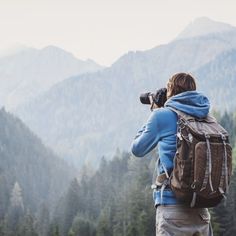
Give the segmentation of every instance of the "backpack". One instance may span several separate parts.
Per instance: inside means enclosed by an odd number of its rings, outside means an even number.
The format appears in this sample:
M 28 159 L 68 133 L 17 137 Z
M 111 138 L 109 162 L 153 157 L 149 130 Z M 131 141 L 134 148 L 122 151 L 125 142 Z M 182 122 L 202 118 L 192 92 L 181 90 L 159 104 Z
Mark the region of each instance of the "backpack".
M 228 192 L 229 183 L 232 172 L 232 149 L 229 142 L 229 136 L 226 130 L 217 122 L 215 118 L 209 115 L 203 119 L 199 119 L 188 115 L 175 109 L 168 107 L 177 114 L 178 118 L 177 127 L 178 125 L 177 136 L 177 150 L 174 159 L 174 165 L 172 173 L 163 179 L 163 175 L 158 177 L 157 178 L 157 183 L 164 182 L 167 180 L 170 187 L 175 194 L 176 198 L 186 204 L 196 208 L 211 207 L 218 205 Z M 161 186 L 163 190 L 165 187 Z

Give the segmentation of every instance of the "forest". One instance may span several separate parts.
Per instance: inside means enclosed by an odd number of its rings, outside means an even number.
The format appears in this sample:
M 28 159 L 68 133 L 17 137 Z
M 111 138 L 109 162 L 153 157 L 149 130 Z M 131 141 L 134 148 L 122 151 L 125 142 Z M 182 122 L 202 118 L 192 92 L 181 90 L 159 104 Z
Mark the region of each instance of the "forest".
M 1 130 L 0 161 L 0 236 L 140 236 L 155 235 L 155 209 L 153 203 L 151 186 L 155 169 L 156 156 L 154 152 L 143 158 L 136 158 L 128 152 L 117 150 L 113 158 L 102 157 L 98 170 L 86 164 L 78 173 L 71 167 L 62 162 L 56 164 L 50 157 L 54 154 L 39 145 L 39 140 L 31 142 L 28 148 L 38 152 L 36 158 L 28 158 L 34 153 L 24 150 L 25 143 L 36 139 L 20 121 L 2 110 L 0 114 Z M 226 199 L 216 208 L 210 209 L 212 217 L 212 225 L 216 236 L 236 235 L 236 175 L 234 174 L 231 180 L 230 191 Z M 234 154 L 234 170 L 235 166 L 236 117 L 235 113 L 223 113 L 213 112 L 219 121 L 229 132 Z M 27 170 L 35 165 L 34 171 L 27 175 Z M 16 156 L 20 153 L 21 163 L 17 162 Z M 68 173 L 77 173 L 69 178 Z M 40 155 L 45 158 L 40 163 Z M 46 166 L 51 174 L 47 175 Z M 38 178 L 42 175 L 47 178 Z M 16 138 L 11 138 L 13 133 Z M 20 140 L 20 136 L 25 137 Z M 31 186 L 29 190 L 26 186 Z M 28 138 L 25 138 L 26 133 Z

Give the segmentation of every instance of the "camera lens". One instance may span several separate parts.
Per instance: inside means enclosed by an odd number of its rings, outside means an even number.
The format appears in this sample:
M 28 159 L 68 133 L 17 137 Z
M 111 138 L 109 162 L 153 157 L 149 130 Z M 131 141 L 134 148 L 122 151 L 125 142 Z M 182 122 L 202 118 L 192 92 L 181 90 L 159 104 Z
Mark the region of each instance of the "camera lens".
M 148 93 L 144 93 L 140 95 L 140 102 L 143 104 L 150 104 L 150 100 L 149 97 L 151 94 L 149 91 Z

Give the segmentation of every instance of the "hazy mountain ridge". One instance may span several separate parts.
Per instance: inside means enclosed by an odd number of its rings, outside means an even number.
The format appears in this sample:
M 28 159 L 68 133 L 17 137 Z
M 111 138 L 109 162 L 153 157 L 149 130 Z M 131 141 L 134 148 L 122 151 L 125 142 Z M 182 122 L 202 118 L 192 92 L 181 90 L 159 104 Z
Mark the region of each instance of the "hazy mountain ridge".
M 1 104 L 4 104 L 7 108 L 12 108 L 35 97 L 55 84 L 70 76 L 91 72 L 103 69 L 103 67 L 90 60 L 85 61 L 79 60 L 69 53 L 55 46 L 49 46 L 40 50 L 31 48 L 26 49 L 12 55 L 6 57 L 0 58 L 0 75 L 1 87 L 0 92 Z
M 38 99 L 20 108 L 17 112 L 34 131 L 47 143 L 51 146 L 62 156 L 73 162 L 81 164 L 86 161 L 96 164 L 98 160 L 94 160 L 94 156 L 112 155 L 116 148 L 128 149 L 133 137 L 139 128 L 149 115 L 149 108 L 140 104 L 139 99 L 139 94 L 146 91 L 152 91 L 159 87 L 165 86 L 167 81 L 172 74 L 181 71 L 190 72 L 197 76 L 197 80 L 199 80 L 199 89 L 205 91 L 210 97 L 213 107 L 225 107 L 224 95 L 225 89 L 230 84 L 233 89 L 229 91 L 229 95 L 234 88 L 231 82 L 224 78 L 224 89 L 218 88 L 215 82 L 217 78 L 216 74 L 211 70 L 204 69 L 204 66 L 211 67 L 211 63 L 218 58 L 223 57 L 234 48 L 236 48 L 236 30 L 229 32 L 214 33 L 197 37 L 181 39 L 172 42 L 168 44 L 159 46 L 147 51 L 130 52 L 123 56 L 110 67 L 96 73 L 74 77 L 63 81 L 59 84 L 53 87 Z M 228 67 L 230 71 L 234 64 L 232 59 Z M 236 104 L 232 102 L 228 107 L 235 108 Z M 216 88 L 214 93 L 210 92 L 212 86 Z M 215 93 L 217 93 L 217 89 L 219 89 L 217 100 L 215 98 Z
M 222 112 L 225 110 L 229 111 L 236 108 L 236 99 L 233 95 L 236 89 L 236 69 L 235 65 L 236 59 L 236 49 L 231 49 L 233 50 L 226 51 L 222 53 L 213 60 L 200 68 L 194 72 L 198 79 L 201 90 L 208 94 L 214 103 L 214 109 Z
M 174 73 L 181 71 L 192 71 L 196 70 L 200 67 L 213 60 L 219 55 L 223 52 L 228 51 L 236 47 L 236 27 L 234 31 L 227 31 L 223 33 L 211 33 L 207 35 L 202 35 L 197 37 L 189 38 L 178 39 L 171 42 L 170 43 L 155 47 L 149 50 L 145 51 L 130 52 L 126 54 L 119 59 L 112 65 L 111 69 L 119 73 L 124 68 L 129 71 L 133 70 L 133 71 L 141 73 L 141 69 L 145 72 L 146 80 L 137 81 L 140 82 L 147 81 L 150 77 L 152 81 L 158 74 L 158 82 L 161 80 L 166 81 L 166 78 Z
M 229 24 L 224 23 L 212 20 L 207 17 L 200 17 L 198 18 L 197 18 L 188 25 L 185 28 L 177 37 L 176 39 L 178 39 L 196 37 L 213 33 L 218 33 L 235 30 L 236 28 L 236 27 L 234 27 Z

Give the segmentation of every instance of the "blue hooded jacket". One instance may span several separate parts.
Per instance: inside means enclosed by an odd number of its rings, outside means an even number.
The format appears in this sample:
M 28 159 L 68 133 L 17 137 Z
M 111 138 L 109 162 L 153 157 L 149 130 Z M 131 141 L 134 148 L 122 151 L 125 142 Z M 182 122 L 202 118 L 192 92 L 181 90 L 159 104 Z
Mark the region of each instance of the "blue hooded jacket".
M 131 148 L 132 154 L 138 157 L 142 157 L 148 153 L 155 148 L 158 147 L 158 153 L 160 160 L 160 165 L 158 165 L 159 173 L 164 173 L 163 165 L 167 170 L 169 172 L 171 172 L 173 168 L 173 159 L 175 155 L 176 149 L 177 118 L 177 114 L 168 107 L 172 107 L 185 113 L 198 118 L 202 118 L 207 116 L 209 112 L 210 104 L 208 98 L 202 94 L 196 91 L 187 91 L 174 96 L 168 99 L 165 104 L 163 108 L 154 109 L 147 122 L 138 132 L 132 144 Z M 154 197 L 155 205 L 158 204 L 171 205 L 180 204 L 175 197 L 173 192 L 169 189 L 165 189 L 163 193 L 162 202 L 161 199 L 161 194 L 160 190 L 155 190 L 153 195 Z

